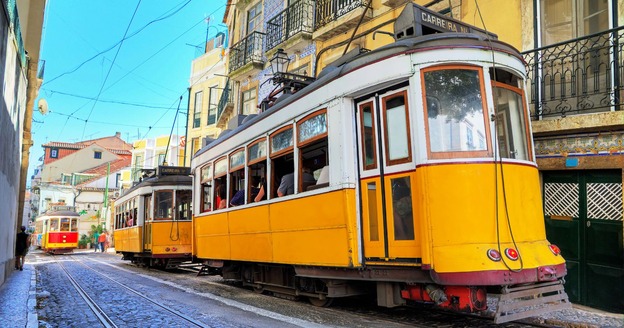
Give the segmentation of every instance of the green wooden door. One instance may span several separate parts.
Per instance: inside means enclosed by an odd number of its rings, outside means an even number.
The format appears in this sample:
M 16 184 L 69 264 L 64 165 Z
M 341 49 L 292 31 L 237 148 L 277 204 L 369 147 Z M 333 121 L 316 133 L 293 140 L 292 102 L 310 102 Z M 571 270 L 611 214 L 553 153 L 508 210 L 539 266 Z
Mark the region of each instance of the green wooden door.
M 586 170 L 584 171 L 543 172 L 544 209 L 547 237 L 549 241 L 559 246 L 567 263 L 566 290 L 572 302 L 610 311 L 624 313 L 624 258 L 622 212 L 622 174 L 620 170 Z

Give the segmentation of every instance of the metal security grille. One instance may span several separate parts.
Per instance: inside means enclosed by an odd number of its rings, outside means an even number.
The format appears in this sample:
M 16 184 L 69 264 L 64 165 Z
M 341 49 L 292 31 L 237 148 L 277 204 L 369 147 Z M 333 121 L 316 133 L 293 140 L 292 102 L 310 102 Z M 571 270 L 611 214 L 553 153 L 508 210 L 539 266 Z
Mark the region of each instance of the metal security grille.
M 622 211 L 623 206 L 622 195 L 622 185 L 618 183 L 587 183 L 587 204 L 588 218 L 622 221 L 623 212 Z
M 545 213 L 547 215 L 564 216 L 579 217 L 579 183 L 544 183 Z

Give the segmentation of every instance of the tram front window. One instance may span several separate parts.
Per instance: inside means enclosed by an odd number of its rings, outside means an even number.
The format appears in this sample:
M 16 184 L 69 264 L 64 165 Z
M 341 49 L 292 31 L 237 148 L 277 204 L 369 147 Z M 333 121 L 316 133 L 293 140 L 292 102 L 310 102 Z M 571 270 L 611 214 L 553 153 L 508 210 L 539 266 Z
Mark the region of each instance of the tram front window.
M 177 220 L 191 220 L 191 190 L 177 190 L 176 193 L 176 206 Z
M 425 84 L 426 113 L 429 136 L 428 140 L 430 153 L 433 158 L 445 158 L 463 156 L 486 156 L 487 146 L 487 134 L 485 122 L 482 88 L 482 75 L 480 69 L 468 68 L 436 69 L 423 72 Z M 464 152 L 466 153 L 448 154 L 456 152 Z
M 50 220 L 50 232 L 59 231 L 59 220 L 56 218 Z
M 61 218 L 60 231 L 64 231 L 65 232 L 70 231 L 70 219 L 68 218 Z
M 77 232 L 78 230 L 78 221 L 77 219 L 73 219 L 71 220 L 71 224 L 70 231 L 73 232 Z
M 154 215 L 155 220 L 172 220 L 173 195 L 171 191 L 160 191 L 155 193 L 155 197 L 156 211 Z

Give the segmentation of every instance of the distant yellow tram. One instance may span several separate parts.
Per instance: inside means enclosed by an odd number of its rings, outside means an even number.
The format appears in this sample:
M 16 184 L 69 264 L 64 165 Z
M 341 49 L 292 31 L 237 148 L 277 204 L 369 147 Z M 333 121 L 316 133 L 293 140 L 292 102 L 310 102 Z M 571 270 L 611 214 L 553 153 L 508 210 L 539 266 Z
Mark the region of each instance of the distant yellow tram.
M 116 252 L 123 254 L 123 259 L 139 264 L 164 268 L 174 268 L 180 263 L 191 260 L 192 250 L 191 196 L 192 182 L 189 168 L 160 166 L 152 176 L 147 176 L 117 199 L 114 204 L 114 239 Z

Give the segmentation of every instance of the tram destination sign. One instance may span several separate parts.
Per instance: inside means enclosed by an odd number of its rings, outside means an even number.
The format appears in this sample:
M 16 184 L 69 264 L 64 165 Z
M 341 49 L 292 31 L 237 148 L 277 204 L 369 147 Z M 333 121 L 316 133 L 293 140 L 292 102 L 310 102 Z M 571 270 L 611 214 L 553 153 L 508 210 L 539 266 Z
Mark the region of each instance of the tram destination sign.
M 476 27 L 454 19 L 415 4 L 407 5 L 394 24 L 394 33 L 397 40 L 402 38 L 419 36 L 438 33 L 446 33 L 450 32 L 457 33 L 465 33 L 478 34 L 490 38 L 497 39 L 497 35 Z
M 191 172 L 189 167 L 171 166 L 159 166 L 158 169 L 158 175 L 161 176 L 182 175 L 190 175 L 190 171 Z

